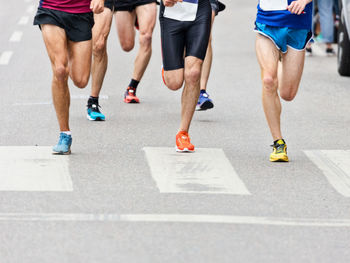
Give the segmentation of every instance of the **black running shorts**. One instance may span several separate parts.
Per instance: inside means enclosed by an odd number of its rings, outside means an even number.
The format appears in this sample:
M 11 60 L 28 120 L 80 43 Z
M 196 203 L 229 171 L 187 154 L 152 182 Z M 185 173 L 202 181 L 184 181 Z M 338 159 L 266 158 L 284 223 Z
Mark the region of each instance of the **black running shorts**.
M 161 0 L 160 18 L 161 34 L 163 61 L 163 66 L 165 71 L 184 68 L 184 51 L 186 57 L 191 55 L 204 61 L 208 45 L 211 29 L 211 23 L 212 9 L 209 0 L 199 0 L 197 15 L 195 21 L 180 21 L 167 18 L 163 16 L 165 8 Z
M 68 39 L 75 42 L 87 41 L 92 39 L 92 28 L 94 24 L 93 12 L 85 13 L 79 13 L 75 14 L 56 10 L 45 8 L 39 7 L 35 16 L 33 25 L 39 25 L 40 29 L 42 24 L 47 24 L 55 25 L 64 29 L 66 33 Z
M 210 0 L 210 2 L 212 9 L 215 13 L 215 15 L 217 15 L 219 11 L 219 5 L 218 0 Z
M 135 7 L 152 3 L 156 3 L 156 0 L 105 0 L 105 6 L 113 11 L 127 11 L 131 12 L 137 8 Z

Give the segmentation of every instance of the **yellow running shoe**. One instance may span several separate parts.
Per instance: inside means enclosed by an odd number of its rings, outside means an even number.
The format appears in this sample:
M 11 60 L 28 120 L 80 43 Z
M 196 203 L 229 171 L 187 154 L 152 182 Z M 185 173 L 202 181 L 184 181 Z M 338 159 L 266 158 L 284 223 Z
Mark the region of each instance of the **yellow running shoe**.
M 288 162 L 289 160 L 287 154 L 287 146 L 283 138 L 279 140 L 275 141 L 273 145 L 273 151 L 270 156 L 270 161 L 273 162 Z

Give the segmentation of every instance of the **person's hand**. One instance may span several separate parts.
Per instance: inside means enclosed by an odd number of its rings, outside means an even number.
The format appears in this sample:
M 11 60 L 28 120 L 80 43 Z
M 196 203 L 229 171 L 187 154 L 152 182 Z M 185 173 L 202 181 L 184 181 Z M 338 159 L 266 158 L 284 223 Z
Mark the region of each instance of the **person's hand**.
M 298 15 L 303 14 L 305 7 L 309 2 L 310 1 L 302 0 L 296 0 L 298 1 L 293 1 L 287 8 L 292 14 L 296 14 Z
M 98 14 L 102 13 L 104 9 L 104 0 L 92 0 L 90 4 L 90 9 L 91 9 L 93 13 Z
M 173 6 L 178 2 L 182 2 L 184 0 L 163 0 L 163 2 L 164 6 L 168 7 L 172 7 Z

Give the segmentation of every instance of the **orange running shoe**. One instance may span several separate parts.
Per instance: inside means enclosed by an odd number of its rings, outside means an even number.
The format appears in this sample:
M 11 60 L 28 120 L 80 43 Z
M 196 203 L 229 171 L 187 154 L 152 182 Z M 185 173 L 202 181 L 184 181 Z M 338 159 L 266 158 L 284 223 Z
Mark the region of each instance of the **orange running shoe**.
M 162 66 L 162 78 L 163 82 L 165 85 L 166 87 L 165 76 L 164 69 Z
M 124 95 L 124 102 L 127 103 L 139 103 L 139 99 L 136 95 L 136 89 L 129 87 L 128 87 Z
M 176 136 L 176 151 L 179 152 L 194 152 L 195 148 L 193 144 L 190 143 L 190 138 L 187 132 L 183 131 L 180 131 Z

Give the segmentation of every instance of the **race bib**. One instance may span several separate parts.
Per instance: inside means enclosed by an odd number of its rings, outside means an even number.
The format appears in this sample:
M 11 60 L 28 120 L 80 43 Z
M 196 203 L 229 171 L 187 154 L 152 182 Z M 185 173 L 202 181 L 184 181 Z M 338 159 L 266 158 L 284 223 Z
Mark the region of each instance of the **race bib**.
M 178 2 L 172 7 L 165 7 L 164 16 L 163 14 L 164 17 L 180 21 L 193 21 L 196 19 L 198 7 L 198 0 L 183 0 L 183 2 Z
M 260 0 L 260 2 L 259 4 L 261 9 L 265 11 L 273 11 L 282 10 L 286 10 L 288 6 L 288 0 Z

